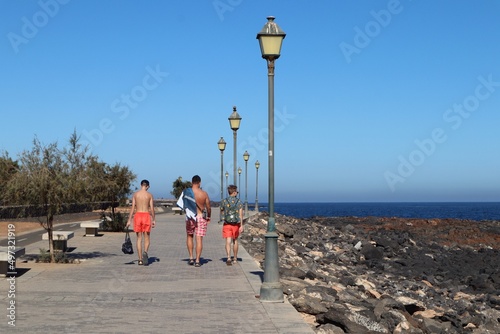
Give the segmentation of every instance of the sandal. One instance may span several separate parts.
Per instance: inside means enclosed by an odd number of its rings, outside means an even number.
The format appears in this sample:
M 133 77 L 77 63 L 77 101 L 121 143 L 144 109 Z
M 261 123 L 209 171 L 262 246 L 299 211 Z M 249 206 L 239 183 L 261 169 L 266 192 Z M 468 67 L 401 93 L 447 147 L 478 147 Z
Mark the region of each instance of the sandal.
M 141 260 L 139 260 L 138 263 L 138 265 L 143 265 L 143 261 Z
M 200 262 L 197 262 L 193 265 L 196 267 L 200 267 L 201 266 Z
M 195 263 L 194 259 L 189 259 L 188 264 L 190 265 L 194 265 Z
M 232 264 L 232 262 L 230 258 L 228 258 L 226 262 L 227 267 L 228 266 L 231 266 Z

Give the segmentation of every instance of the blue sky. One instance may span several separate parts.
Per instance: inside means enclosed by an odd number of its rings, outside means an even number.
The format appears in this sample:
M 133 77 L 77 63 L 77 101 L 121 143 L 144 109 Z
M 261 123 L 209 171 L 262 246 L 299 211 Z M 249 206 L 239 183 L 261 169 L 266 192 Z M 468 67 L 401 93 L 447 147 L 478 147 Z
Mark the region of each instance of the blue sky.
M 1 0 L 0 5 L 0 112 L 2 118 L 0 148 L 14 158 L 22 151 L 31 148 L 35 134 L 45 145 L 56 141 L 65 145 L 74 128 L 104 162 L 128 165 L 140 179 L 149 178 L 155 197 L 170 197 L 171 184 L 179 175 L 188 180 L 195 174 L 202 176 L 202 185 L 214 201 L 220 198 L 220 153 L 216 144 L 222 135 L 228 144 L 224 153 L 224 170 L 229 172 L 232 181 L 233 141 L 228 119 L 234 105 L 243 119 L 238 134 L 238 166 L 242 168 L 240 194 L 245 195 L 245 166 L 242 153 L 249 151 L 247 201 L 255 200 L 256 177 L 255 160 L 259 160 L 259 202 L 267 202 L 268 167 L 267 152 L 267 69 L 255 37 L 271 14 L 286 33 L 281 56 L 276 62 L 275 91 L 275 201 L 289 202 L 500 201 L 500 156 L 498 152 L 500 111 L 500 3 L 493 1 L 304 1 L 217 0 L 195 1 L 130 1 L 64 0 L 16 1 Z

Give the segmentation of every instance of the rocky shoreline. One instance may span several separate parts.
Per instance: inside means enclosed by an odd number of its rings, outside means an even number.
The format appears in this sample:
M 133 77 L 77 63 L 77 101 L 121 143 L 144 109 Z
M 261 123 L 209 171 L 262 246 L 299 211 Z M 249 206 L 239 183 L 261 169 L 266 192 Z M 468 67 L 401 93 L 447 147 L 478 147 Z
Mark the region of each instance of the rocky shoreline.
M 500 333 L 500 221 L 479 222 L 467 220 L 445 219 L 407 219 L 401 218 L 351 217 L 299 219 L 275 214 L 278 235 L 280 278 L 286 298 L 304 317 L 317 333 L 433 333 Z M 265 253 L 264 236 L 267 224 L 267 213 L 263 212 L 249 218 L 241 242 L 245 249 L 263 266 Z

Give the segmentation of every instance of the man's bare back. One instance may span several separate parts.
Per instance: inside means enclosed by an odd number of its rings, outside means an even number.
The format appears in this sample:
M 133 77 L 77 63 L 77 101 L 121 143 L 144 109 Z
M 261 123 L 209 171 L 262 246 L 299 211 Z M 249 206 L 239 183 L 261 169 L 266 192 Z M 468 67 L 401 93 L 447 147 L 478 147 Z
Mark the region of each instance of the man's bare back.
M 143 212 L 150 213 L 153 223 L 152 223 L 154 228 L 155 222 L 154 199 L 151 193 L 148 192 L 149 186 L 149 181 L 143 180 L 141 183 L 141 189 L 133 194 L 132 200 L 132 204 L 128 220 L 126 227 L 130 226 L 134 213 Z
M 198 215 L 202 215 L 202 210 L 206 208 L 207 210 L 207 216 L 210 217 L 211 215 L 211 209 L 209 197 L 207 193 L 206 192 L 195 185 L 193 185 L 193 190 L 195 197 L 195 198 L 197 205 L 197 213 Z
M 135 209 L 133 206 L 132 210 L 136 209 L 136 212 L 154 212 L 153 207 L 153 197 L 147 190 L 143 189 L 142 189 L 138 191 L 133 195 L 133 203 L 135 200 Z

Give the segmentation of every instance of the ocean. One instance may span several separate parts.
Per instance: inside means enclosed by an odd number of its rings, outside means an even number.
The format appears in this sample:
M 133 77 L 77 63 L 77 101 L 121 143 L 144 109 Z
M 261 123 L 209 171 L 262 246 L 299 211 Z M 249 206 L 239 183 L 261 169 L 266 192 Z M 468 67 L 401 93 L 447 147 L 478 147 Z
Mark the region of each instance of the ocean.
M 301 218 L 309 218 L 314 216 L 331 217 L 341 217 L 348 216 L 365 217 L 369 216 L 382 217 L 423 218 L 446 218 L 467 219 L 479 221 L 484 220 L 500 220 L 500 203 L 496 202 L 431 202 L 427 203 L 419 202 L 384 203 L 380 202 L 378 203 L 275 203 L 274 208 L 275 213 Z M 268 211 L 267 203 L 259 203 L 259 211 Z M 255 206 L 249 204 L 249 210 L 253 210 Z

